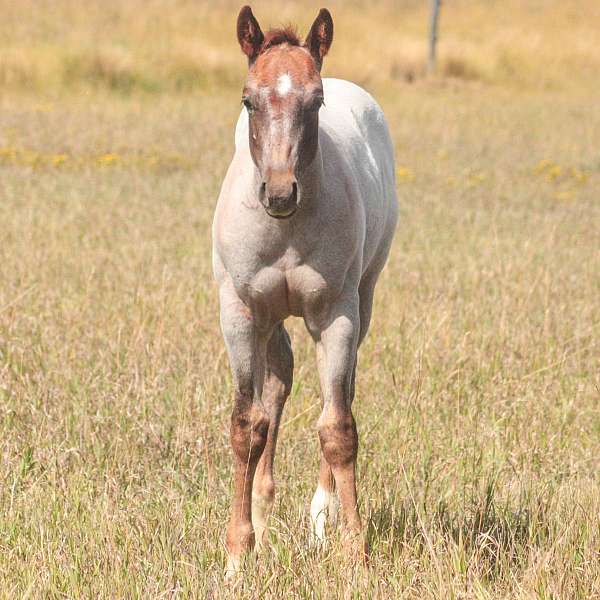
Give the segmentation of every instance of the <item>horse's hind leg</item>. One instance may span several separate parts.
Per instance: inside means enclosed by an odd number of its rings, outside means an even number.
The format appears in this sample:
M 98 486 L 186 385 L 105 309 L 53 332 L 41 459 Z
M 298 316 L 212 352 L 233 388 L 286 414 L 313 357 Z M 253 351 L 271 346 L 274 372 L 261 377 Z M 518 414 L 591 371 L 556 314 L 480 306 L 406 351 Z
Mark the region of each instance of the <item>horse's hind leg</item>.
M 364 274 L 359 286 L 359 307 L 360 329 L 358 345 L 360 346 L 366 335 L 370 325 L 375 287 L 379 274 L 379 270 Z
M 252 498 L 252 521 L 255 533 L 255 539 L 258 547 L 262 544 L 267 526 L 267 522 L 273 505 L 275 488 L 273 473 L 273 467 L 279 426 L 284 405 L 291 390 L 293 374 L 293 357 L 289 335 L 281 323 L 274 331 L 267 347 L 267 357 L 262 399 L 264 408 L 269 416 L 269 426 L 265 448 L 257 466 L 253 485 Z
M 326 540 L 326 525 L 335 526 L 339 510 L 339 500 L 336 492 L 335 481 L 331 468 L 324 456 L 321 449 L 320 467 L 317 487 L 312 499 L 310 507 L 310 536 L 309 540 L 311 545 L 323 544 Z M 325 359 L 322 346 L 319 342 L 316 347 L 319 372 L 323 372 L 325 368 Z
M 335 480 L 330 466 L 321 452 L 321 459 L 318 483 L 317 488 L 312 499 L 310 509 L 310 519 L 311 523 L 310 538 L 311 545 L 322 544 L 326 539 L 326 525 L 328 521 L 331 526 L 335 526 L 339 509 L 339 501 L 335 487 Z

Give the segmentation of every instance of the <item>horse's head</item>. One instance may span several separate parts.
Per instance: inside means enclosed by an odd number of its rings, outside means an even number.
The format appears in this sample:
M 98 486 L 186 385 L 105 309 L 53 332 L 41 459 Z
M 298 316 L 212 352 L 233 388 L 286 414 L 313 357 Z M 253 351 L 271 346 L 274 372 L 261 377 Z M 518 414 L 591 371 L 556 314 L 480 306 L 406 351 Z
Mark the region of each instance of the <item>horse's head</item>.
M 271 30 L 264 35 L 250 8 L 246 5 L 239 13 L 237 24 L 238 41 L 249 62 L 249 69 L 243 92 L 242 101 L 249 114 L 249 142 L 252 158 L 261 175 L 260 200 L 269 215 L 276 218 L 288 218 L 294 214 L 299 204 L 298 178 L 315 157 L 318 145 L 318 113 L 323 101 L 323 89 L 320 73 L 323 57 L 327 54 L 333 38 L 333 23 L 330 13 L 325 9 L 321 9 L 303 44 L 290 28 Z

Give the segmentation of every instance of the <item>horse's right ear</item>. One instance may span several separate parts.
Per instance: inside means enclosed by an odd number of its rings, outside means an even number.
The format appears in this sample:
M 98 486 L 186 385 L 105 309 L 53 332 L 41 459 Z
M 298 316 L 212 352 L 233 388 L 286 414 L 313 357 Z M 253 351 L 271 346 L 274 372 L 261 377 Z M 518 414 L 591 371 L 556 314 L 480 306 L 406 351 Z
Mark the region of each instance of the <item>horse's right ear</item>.
M 237 34 L 239 43 L 242 50 L 247 56 L 250 64 L 255 60 L 259 53 L 264 40 L 264 36 L 258 22 L 254 16 L 250 7 L 246 5 L 240 11 L 237 21 Z

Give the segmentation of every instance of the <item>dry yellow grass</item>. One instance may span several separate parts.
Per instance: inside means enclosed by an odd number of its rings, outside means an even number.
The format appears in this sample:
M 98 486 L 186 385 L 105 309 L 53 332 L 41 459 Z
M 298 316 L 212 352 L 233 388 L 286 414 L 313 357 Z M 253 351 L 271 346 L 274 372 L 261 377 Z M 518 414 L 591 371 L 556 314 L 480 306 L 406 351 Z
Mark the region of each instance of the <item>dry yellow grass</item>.
M 312 347 L 299 322 L 291 325 L 296 357 L 296 383 L 286 411 L 277 465 L 279 487 L 269 551 L 247 564 L 247 580 L 234 598 L 490 598 L 587 599 L 600 597 L 600 347 L 600 105 L 593 75 L 600 72 L 597 2 L 447 2 L 442 9 L 441 76 L 424 79 L 426 3 L 330 4 L 338 28 L 326 72 L 360 81 L 376 94 L 388 116 L 396 144 L 401 221 L 391 259 L 379 285 L 372 329 L 361 352 L 356 407 L 361 443 L 361 500 L 372 548 L 371 568 L 354 571 L 343 563 L 337 542 L 321 554 L 307 548 L 307 508 L 316 482 L 318 447 L 314 426 L 320 408 Z M 0 598 L 123 598 L 228 597 L 221 581 L 231 470 L 227 436 L 231 390 L 210 269 L 210 221 L 220 182 L 230 157 L 244 64 L 234 40 L 235 3 L 215 6 L 193 2 L 60 2 L 1 3 L 0 44 L 0 473 Z M 318 6 L 255 4 L 260 22 L 297 21 L 305 30 Z
M 0 58 L 0 85 L 16 89 L 58 89 L 64 86 L 100 86 L 126 92 L 135 90 L 168 91 L 238 86 L 244 65 L 233 39 L 237 2 L 214 3 L 179 0 L 173 2 L 132 0 L 81 3 L 74 0 L 4 0 L 0 2 L 2 51 Z M 583 84 L 593 89 L 600 66 L 600 5 L 592 0 L 541 0 L 493 2 L 454 0 L 444 4 L 441 18 L 440 71 L 448 76 L 529 88 L 571 88 Z M 336 18 L 336 49 L 327 64 L 327 71 L 371 85 L 420 77 L 425 67 L 428 1 L 413 0 L 346 3 L 336 0 L 328 3 Z M 319 3 L 290 3 L 280 6 L 267 0 L 252 4 L 263 24 L 297 23 L 302 32 L 308 30 Z

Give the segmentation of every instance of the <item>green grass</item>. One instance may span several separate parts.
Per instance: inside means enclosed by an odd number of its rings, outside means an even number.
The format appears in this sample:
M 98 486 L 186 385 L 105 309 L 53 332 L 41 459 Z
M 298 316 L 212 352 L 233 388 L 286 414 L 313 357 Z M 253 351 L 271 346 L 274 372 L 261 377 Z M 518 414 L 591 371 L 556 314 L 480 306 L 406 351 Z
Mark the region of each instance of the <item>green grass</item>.
M 338 541 L 321 553 L 308 548 L 308 510 L 318 471 L 318 389 L 312 345 L 300 322 L 290 321 L 296 359 L 295 386 L 286 408 L 276 467 L 278 490 L 268 551 L 246 563 L 247 579 L 233 593 L 223 588 L 224 536 L 230 492 L 231 458 L 227 439 L 232 387 L 218 324 L 218 302 L 210 265 L 210 222 L 220 183 L 233 150 L 233 125 L 239 106 L 239 87 L 130 89 L 127 93 L 82 79 L 74 87 L 64 82 L 32 91 L 7 88 L 0 105 L 0 598 L 161 598 L 182 597 L 317 598 L 488 598 L 587 599 L 600 597 L 600 227 L 600 105 L 585 82 L 548 89 L 439 78 L 408 85 L 394 78 L 372 80 L 371 88 L 387 113 L 396 146 L 401 219 L 391 258 L 379 284 L 371 331 L 361 351 L 355 408 L 361 442 L 359 461 L 360 499 L 372 550 L 370 567 L 355 569 L 344 563 Z

